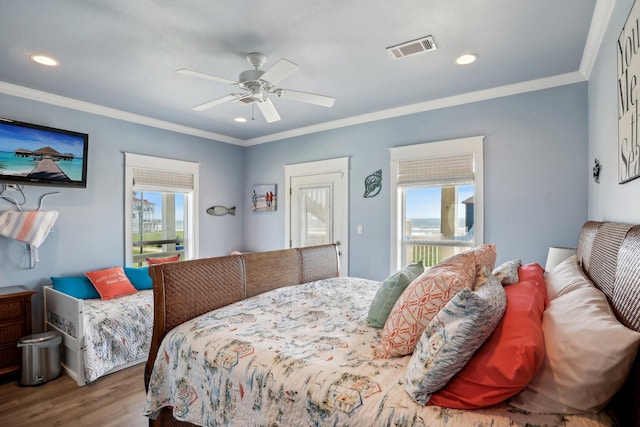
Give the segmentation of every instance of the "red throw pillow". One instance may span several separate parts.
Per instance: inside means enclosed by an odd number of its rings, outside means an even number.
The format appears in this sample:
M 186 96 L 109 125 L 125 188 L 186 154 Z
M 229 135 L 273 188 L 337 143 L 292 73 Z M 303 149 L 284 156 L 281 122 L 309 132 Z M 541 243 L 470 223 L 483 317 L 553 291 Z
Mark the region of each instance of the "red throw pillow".
M 147 263 L 149 266 L 154 265 L 173 262 L 178 262 L 180 257 L 181 256 L 177 254 L 175 255 L 159 258 L 146 258 Z
M 89 279 L 100 295 L 102 300 L 107 300 L 126 295 L 135 294 L 137 291 L 126 275 L 122 267 L 114 267 L 111 268 L 84 273 L 88 279 Z
M 519 282 L 530 281 L 538 283 L 544 283 L 544 270 L 539 264 L 535 263 L 529 263 L 531 264 L 521 265 L 518 269 Z
M 546 282 L 544 277 L 545 271 L 539 264 L 535 263 L 529 263 L 531 264 L 521 265 L 518 270 L 519 281 L 521 282 L 528 281 L 533 282 L 539 285 L 544 285 L 545 290 L 544 293 L 544 307 L 546 308 L 549 304 L 549 300 L 547 295 L 546 286 Z
M 520 283 L 505 287 L 507 302 L 506 312 L 494 332 L 472 357 L 462 370 L 457 373 L 445 386 L 434 394 L 428 404 L 451 408 L 472 409 L 487 407 L 501 402 L 515 395 L 527 385 L 541 366 L 545 355 L 545 348 L 542 330 L 542 315 L 545 307 L 546 291 L 543 276 L 544 269 L 528 265 L 519 269 Z M 529 280 L 522 281 L 523 276 Z

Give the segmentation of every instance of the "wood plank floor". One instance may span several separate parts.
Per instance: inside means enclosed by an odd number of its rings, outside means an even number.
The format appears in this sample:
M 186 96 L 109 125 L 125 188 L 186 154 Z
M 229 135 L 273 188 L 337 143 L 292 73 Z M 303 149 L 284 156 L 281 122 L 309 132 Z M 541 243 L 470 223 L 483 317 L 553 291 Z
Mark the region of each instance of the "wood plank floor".
M 30 387 L 19 386 L 16 380 L 0 384 L 0 426 L 9 426 L 13 427 L 32 426 L 44 427 L 55 426 L 104 427 L 102 426 L 135 427 L 148 426 L 148 419 L 142 415 L 145 398 L 143 375 L 144 363 L 143 363 L 99 379 L 83 387 L 79 387 L 76 382 L 63 372 L 59 378 L 38 386 Z

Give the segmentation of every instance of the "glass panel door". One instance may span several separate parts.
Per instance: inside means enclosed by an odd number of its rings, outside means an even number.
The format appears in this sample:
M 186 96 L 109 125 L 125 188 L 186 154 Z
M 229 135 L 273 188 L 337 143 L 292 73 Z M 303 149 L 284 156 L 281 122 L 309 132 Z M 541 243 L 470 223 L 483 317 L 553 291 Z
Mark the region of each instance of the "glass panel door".
M 333 236 L 332 217 L 331 213 L 332 185 L 325 185 L 327 186 L 300 188 L 300 199 L 300 246 L 311 246 L 331 243 Z
M 342 226 L 341 221 L 340 211 L 336 212 L 337 202 L 340 198 L 340 187 L 342 180 L 342 173 L 325 174 L 295 177 L 291 177 L 291 247 L 299 247 L 333 243 L 338 243 L 341 239 L 340 231 Z

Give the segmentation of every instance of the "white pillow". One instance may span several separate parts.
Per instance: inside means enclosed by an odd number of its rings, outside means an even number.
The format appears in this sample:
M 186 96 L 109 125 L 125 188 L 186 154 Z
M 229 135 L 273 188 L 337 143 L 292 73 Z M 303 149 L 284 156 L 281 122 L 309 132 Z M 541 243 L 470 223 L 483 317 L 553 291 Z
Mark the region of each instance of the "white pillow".
M 520 409 L 535 413 L 594 413 L 603 409 L 616 392 L 621 388 L 630 370 L 640 342 L 640 334 L 625 327 L 616 319 L 603 293 L 594 286 L 577 289 L 553 300 L 543 314 L 543 331 L 546 350 L 546 355 L 541 368 L 524 390 L 510 400 L 510 404 Z
M 586 287 L 592 287 L 594 286 L 584 274 L 577 262 L 576 256 L 573 255 L 562 262 L 545 275 L 545 279 L 548 299 L 552 300 L 574 290 Z

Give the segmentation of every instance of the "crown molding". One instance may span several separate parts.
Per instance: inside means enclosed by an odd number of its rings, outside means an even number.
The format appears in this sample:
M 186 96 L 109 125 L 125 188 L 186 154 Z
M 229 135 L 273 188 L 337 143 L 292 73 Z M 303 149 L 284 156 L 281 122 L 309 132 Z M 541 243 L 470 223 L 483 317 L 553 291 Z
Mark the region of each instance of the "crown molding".
M 180 133 L 223 142 L 236 145 L 243 145 L 242 139 L 232 137 L 186 126 L 120 110 L 108 107 L 29 88 L 0 81 L 0 92 L 9 95 L 76 110 L 107 117 Z
M 582 82 L 586 80 L 579 71 L 559 75 L 482 90 L 471 92 L 464 94 L 422 102 L 366 114 L 328 122 L 264 136 L 245 140 L 244 145 L 248 146 L 271 142 L 299 136 L 377 121 L 413 114 L 498 98 Z
M 587 81 L 589 78 L 596 59 L 615 6 L 615 0 L 598 0 L 596 3 L 592 20 L 584 49 L 580 67 L 580 71 Z

